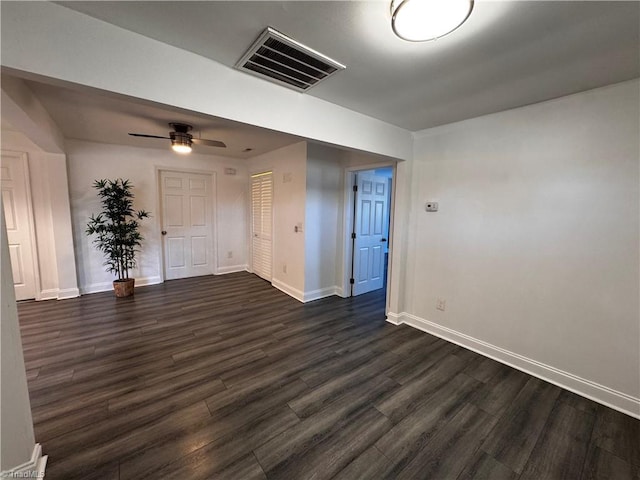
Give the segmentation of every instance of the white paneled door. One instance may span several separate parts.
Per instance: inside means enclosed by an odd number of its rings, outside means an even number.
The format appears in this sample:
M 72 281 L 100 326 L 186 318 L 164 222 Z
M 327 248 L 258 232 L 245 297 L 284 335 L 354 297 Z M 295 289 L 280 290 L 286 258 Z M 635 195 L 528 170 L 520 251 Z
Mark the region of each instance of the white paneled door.
M 214 250 L 213 239 L 212 210 L 213 206 L 212 179 L 210 175 L 170 171 L 160 171 L 161 193 L 162 231 L 164 258 L 164 271 L 166 280 L 214 274 L 213 254 Z
M 14 284 L 16 300 L 34 299 L 36 295 L 35 261 L 33 244 L 34 238 L 32 224 L 32 215 L 28 177 L 26 153 L 2 152 L 0 167 L 2 202 L 4 210 Z
M 382 288 L 384 280 L 385 258 L 386 236 L 385 223 L 389 215 L 388 194 L 387 190 L 389 185 L 388 178 L 365 172 L 358 172 L 356 177 L 357 185 L 354 230 L 356 236 L 354 241 L 353 288 L 353 296 L 358 295 Z
M 273 197 L 273 178 L 272 171 L 251 176 L 251 201 L 252 241 L 252 272 L 265 279 L 271 282 L 272 274 L 272 219 Z

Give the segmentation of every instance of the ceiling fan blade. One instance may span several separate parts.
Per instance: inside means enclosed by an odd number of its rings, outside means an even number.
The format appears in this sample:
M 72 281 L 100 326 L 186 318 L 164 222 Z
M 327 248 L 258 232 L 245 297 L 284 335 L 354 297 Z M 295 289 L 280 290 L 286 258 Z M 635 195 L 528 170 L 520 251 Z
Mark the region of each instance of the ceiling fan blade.
M 170 137 L 160 136 L 144 134 L 133 133 L 129 133 L 130 136 L 142 137 L 153 138 L 166 139 L 170 139 Z
M 195 144 L 217 147 L 226 148 L 226 144 L 220 141 L 213 140 L 209 140 L 196 138 L 192 138 L 192 142 Z

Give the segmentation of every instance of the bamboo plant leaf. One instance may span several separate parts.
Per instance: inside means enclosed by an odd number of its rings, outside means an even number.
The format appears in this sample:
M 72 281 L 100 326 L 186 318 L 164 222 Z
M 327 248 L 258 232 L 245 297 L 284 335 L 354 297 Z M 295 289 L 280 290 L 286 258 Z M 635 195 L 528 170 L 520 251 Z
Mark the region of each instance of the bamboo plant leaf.
M 128 271 L 137 266 L 136 256 L 144 239 L 140 232 L 140 224 L 138 220 L 151 217 L 149 213 L 144 210 L 134 210 L 133 205 L 134 195 L 132 191 L 133 186 L 128 179 L 124 180 L 119 178 L 114 180 L 103 179 L 94 181 L 93 186 L 98 192 L 98 196 L 101 200 L 102 211 L 96 215 L 91 215 L 87 224 L 85 232 L 88 236 L 95 236 L 93 242 L 97 249 L 105 255 L 104 265 L 107 272 L 114 273 L 120 281 L 128 278 Z

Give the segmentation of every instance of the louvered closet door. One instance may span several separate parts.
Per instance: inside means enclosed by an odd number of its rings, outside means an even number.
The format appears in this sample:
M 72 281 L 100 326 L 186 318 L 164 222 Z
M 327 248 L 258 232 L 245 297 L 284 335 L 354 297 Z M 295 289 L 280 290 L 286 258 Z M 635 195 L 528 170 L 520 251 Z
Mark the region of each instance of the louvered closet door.
M 252 176 L 251 180 L 252 230 L 252 269 L 254 273 L 271 282 L 272 272 L 272 218 L 273 196 L 273 177 L 271 172 L 268 172 Z

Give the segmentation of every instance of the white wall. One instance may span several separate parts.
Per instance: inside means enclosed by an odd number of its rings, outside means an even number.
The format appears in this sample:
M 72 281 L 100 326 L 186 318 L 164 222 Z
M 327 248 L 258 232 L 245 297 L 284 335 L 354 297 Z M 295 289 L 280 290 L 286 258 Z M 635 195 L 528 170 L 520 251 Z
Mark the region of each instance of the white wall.
M 396 305 L 406 310 L 396 318 L 489 354 L 620 409 L 640 415 L 639 226 L 639 84 L 637 80 L 421 132 L 416 135 L 411 187 L 404 299 Z M 425 201 L 439 201 L 440 212 L 425 213 Z M 446 300 L 446 312 L 435 310 L 437 296 Z
M 332 147 L 302 142 L 249 159 L 249 170 L 251 174 L 272 171 L 274 180 L 274 196 L 273 273 L 272 284 L 302 302 L 342 293 L 342 258 L 343 188 L 343 151 Z M 302 224 L 303 232 L 295 232 L 295 224 Z
M 55 254 L 58 276 L 58 299 L 71 298 L 79 295 L 75 256 L 70 247 L 73 243 L 73 237 L 67 168 L 67 157 L 63 154 L 47 154 L 44 158 L 40 158 L 40 175 L 43 191 L 47 191 L 46 183 L 48 183 L 48 202 L 53 229 Z
M 341 160 L 343 167 L 354 170 L 360 170 L 380 168 L 378 165 L 391 165 L 396 163 L 398 159 L 385 156 L 377 155 L 365 151 L 345 150 L 342 153 L 342 160 Z
M 162 276 L 162 255 L 158 193 L 157 168 L 180 169 L 215 173 L 216 215 L 215 235 L 217 243 L 217 262 L 218 272 L 245 269 L 247 261 L 247 202 L 247 171 L 242 161 L 218 156 L 193 153 L 183 156 L 174 153 L 169 149 L 150 149 L 73 140 L 66 142 L 69 168 L 69 181 L 75 250 L 80 288 L 82 293 L 111 289 L 112 276 L 104 271 L 102 254 L 92 246 L 92 239 L 84 234 L 89 215 L 100 211 L 100 202 L 92 185 L 95 179 L 123 177 L 132 181 L 135 196 L 134 208 L 150 211 L 153 217 L 143 222 L 142 233 L 145 238 L 138 261 L 138 268 L 134 273 L 138 285 L 158 283 Z M 237 175 L 225 175 L 224 167 L 236 168 Z M 232 258 L 226 258 L 229 251 L 233 252 Z
M 29 173 L 35 230 L 35 238 L 38 255 L 38 263 L 39 283 L 37 287 L 37 299 L 60 299 L 78 296 L 75 262 L 72 246 L 72 234 L 67 175 L 66 158 L 65 154 L 55 154 L 44 152 L 20 132 L 2 130 L 2 149 L 26 153 Z
M 273 275 L 272 284 L 302 302 L 310 301 L 335 294 L 343 295 L 343 220 L 345 151 L 333 147 L 302 142 L 252 158 L 249 162 L 250 174 L 272 171 L 274 180 L 274 194 Z M 295 226 L 299 223 L 303 225 L 303 232 L 295 232 Z
M 58 127 L 39 100 L 23 80 L 3 74 L 1 79 L 2 85 L 1 97 L 2 103 L 2 116 L 4 120 L 10 122 L 14 129 L 23 133 L 29 138 L 37 150 L 60 154 L 64 152 L 64 138 Z
M 343 253 L 342 249 L 343 223 L 344 176 L 341 164 L 342 152 L 334 148 L 308 143 L 306 192 L 305 269 L 305 301 L 335 294 L 342 295 L 342 275 Z
M 301 137 L 404 159 L 411 156 L 411 134 L 406 130 L 320 99 L 278 86 L 200 56 L 123 29 L 49 2 L 4 2 L 2 6 L 2 65 L 17 75 L 38 75 L 61 81 L 87 86 L 293 134 Z
M 393 318 L 420 326 L 620 408 L 637 413 L 640 394 L 638 298 L 638 81 L 634 81 L 418 133 L 413 144 L 415 163 L 398 163 L 390 308 Z M 39 75 L 258 125 L 337 145 L 402 159 L 411 159 L 411 140 L 408 132 L 311 97 L 298 95 L 198 56 L 46 2 L 4 2 L 2 15 L 2 65 L 22 75 Z M 293 174 L 293 184 L 284 186 L 282 174 L 273 179 L 283 198 L 277 228 L 283 251 L 274 252 L 274 278 L 304 294 L 304 234 L 294 234 L 293 225 L 305 221 L 306 162 L 300 152 L 270 152 L 251 164 Z M 84 147 L 76 141 L 70 171 L 75 212 L 87 207 L 87 185 L 95 178 L 131 168 L 136 186 L 154 190 L 156 184 L 148 170 L 114 154 L 125 147 Z M 82 261 L 91 253 L 82 232 L 87 218 L 74 214 L 75 240 Z M 151 278 L 160 271 L 157 247 L 143 255 L 142 274 Z M 248 244 L 245 204 L 242 219 L 243 228 L 233 229 L 228 245 Z M 107 278 L 92 269 L 81 268 L 84 284 L 91 286 Z M 426 214 L 422 207 L 427 200 L 440 201 L 440 213 Z M 155 152 L 142 154 L 146 163 L 172 161 Z M 357 151 L 345 159 L 345 165 L 367 164 Z M 279 156 L 290 154 L 301 161 L 287 167 L 278 163 Z M 446 312 L 435 311 L 436 296 L 447 300 Z M 146 193 L 139 198 L 141 205 L 148 208 Z M 226 252 L 224 241 L 220 240 L 218 252 Z M 178 92 L 172 87 L 179 82 L 185 86 Z M 43 49 L 41 39 L 46 37 L 49 48 Z M 295 267 L 282 272 L 284 262 Z M 89 264 L 102 264 L 95 257 Z
M 1 289 L 1 315 L 0 350 L 2 360 L 0 374 L 0 472 L 10 470 L 30 460 L 35 443 L 26 376 L 11 269 L 5 267 L 10 261 L 4 217 L 4 211 L 0 209 L 1 262 L 2 266 L 1 271 L 2 278 Z
M 413 161 L 407 162 L 398 162 L 395 169 L 394 190 L 392 194 L 392 203 L 391 207 L 393 212 L 390 229 L 388 276 L 388 290 L 386 310 L 388 321 L 397 322 L 399 313 L 406 311 L 406 290 L 408 265 L 407 261 L 410 221 L 412 177 Z
M 301 142 L 254 157 L 248 161 L 249 174 L 254 174 L 269 171 L 273 171 L 273 249 L 272 282 L 274 286 L 302 301 L 304 297 L 305 285 L 305 214 L 307 162 L 307 142 Z M 302 224 L 303 232 L 295 232 L 294 227 L 298 224 Z

